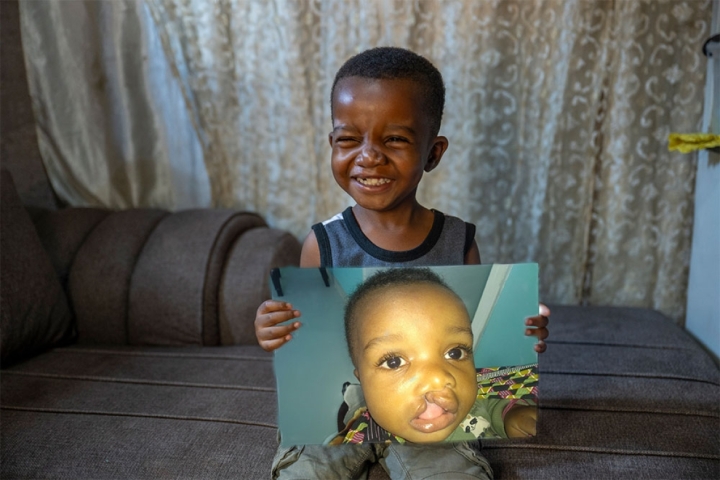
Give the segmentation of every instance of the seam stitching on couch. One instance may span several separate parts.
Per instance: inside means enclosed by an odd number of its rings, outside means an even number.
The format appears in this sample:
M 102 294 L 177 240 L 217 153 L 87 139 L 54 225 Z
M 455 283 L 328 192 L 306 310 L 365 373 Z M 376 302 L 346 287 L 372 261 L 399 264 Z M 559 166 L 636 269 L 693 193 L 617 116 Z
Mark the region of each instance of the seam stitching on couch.
M 497 444 L 483 443 L 483 449 L 502 449 L 506 448 L 511 449 L 548 450 L 568 451 L 577 452 L 623 455 L 644 456 L 680 457 L 687 458 L 698 458 L 714 460 L 720 460 L 720 455 L 683 452 L 653 451 L 649 450 L 635 450 L 573 446 L 551 445 L 525 444 Z
M 30 412 L 66 414 L 85 415 L 112 416 L 146 418 L 150 418 L 174 420 L 180 420 L 221 423 L 238 424 L 256 426 L 267 428 L 277 429 L 277 425 L 260 422 L 219 418 L 213 417 L 200 417 L 177 415 L 169 415 L 142 413 L 120 412 L 113 412 L 86 410 L 60 409 L 39 408 L 31 407 L 1 406 L 0 409 L 4 410 Z
M 231 221 L 236 217 L 242 215 L 239 213 L 231 213 L 217 230 L 208 254 L 203 277 L 202 288 L 201 322 L 200 323 L 201 330 L 200 334 L 202 345 L 208 345 L 205 343 L 206 331 L 206 324 L 209 320 L 205 318 L 205 308 L 208 302 L 206 297 L 211 263 L 217 248 L 219 240 L 223 235 Z M 215 296 L 214 301 L 216 307 L 215 312 L 215 321 L 217 328 L 217 336 L 215 345 L 221 345 L 219 319 L 219 290 L 209 293 Z M 224 268 L 227 260 L 227 256 L 234 242 L 233 240 L 230 244 L 222 259 L 218 282 L 218 287 L 220 287 Z
M 47 378 L 63 380 L 74 380 L 100 382 L 130 384 L 157 386 L 165 386 L 199 388 L 253 391 L 275 393 L 276 389 L 268 387 L 260 387 L 236 385 L 209 384 L 185 382 L 178 382 L 136 379 L 106 377 L 96 376 L 74 375 L 65 375 L 49 373 L 35 372 L 11 371 L 7 371 L 2 374 L 9 375 Z
M 69 290 L 69 286 L 70 274 L 71 273 L 78 254 L 79 254 L 85 244 L 96 229 L 112 215 L 114 211 L 108 208 L 99 207 L 101 208 L 94 208 L 97 210 L 105 211 L 106 215 L 100 220 L 94 224 L 78 243 L 78 247 L 73 253 L 72 257 L 68 263 L 67 276 L 65 287 Z
M 216 360 L 219 359 L 225 360 L 258 361 L 272 362 L 272 357 L 263 357 L 247 355 L 213 355 L 201 354 L 166 352 L 150 352 L 128 351 L 108 349 L 92 349 L 66 347 L 53 349 L 50 351 L 56 353 L 105 354 L 125 356 L 137 356 L 177 358 L 204 359 Z
M 663 375 L 635 373 L 584 372 L 580 371 L 576 372 L 557 370 L 545 370 L 540 367 L 539 372 L 540 376 L 545 375 L 561 375 L 584 376 L 618 377 L 631 378 L 643 378 L 669 380 L 690 381 L 701 383 L 705 383 L 713 385 L 720 386 L 719 381 L 710 380 L 678 375 Z
M 716 418 L 720 418 L 720 413 L 699 411 L 695 412 L 691 412 L 669 409 L 631 409 L 625 408 L 603 407 L 584 406 L 580 407 L 546 404 L 541 402 L 539 406 L 540 410 L 561 410 L 601 412 L 637 413 L 646 414 L 655 414 L 704 417 Z

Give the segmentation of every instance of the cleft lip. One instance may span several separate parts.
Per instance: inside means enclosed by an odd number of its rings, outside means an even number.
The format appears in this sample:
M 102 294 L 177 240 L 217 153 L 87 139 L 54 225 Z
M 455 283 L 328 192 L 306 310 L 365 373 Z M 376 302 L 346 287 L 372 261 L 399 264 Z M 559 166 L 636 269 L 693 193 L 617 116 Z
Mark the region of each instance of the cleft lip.
M 437 395 L 430 398 L 423 397 L 424 403 L 420 405 L 416 412 L 415 417 L 410 421 L 410 425 L 415 429 L 424 433 L 433 433 L 446 428 L 454 423 L 456 419 L 459 406 L 457 401 L 452 396 L 441 396 Z
M 425 405 L 423 413 L 429 404 L 432 403 L 451 413 L 456 413 L 459 408 L 459 403 L 454 391 L 447 389 L 442 390 L 438 392 L 438 391 L 429 392 L 424 395 Z
M 433 433 L 444 429 L 454 424 L 456 417 L 456 413 L 455 413 L 442 409 L 439 415 L 428 418 L 421 418 L 422 414 L 418 415 L 410 421 L 410 424 L 414 429 L 423 433 Z

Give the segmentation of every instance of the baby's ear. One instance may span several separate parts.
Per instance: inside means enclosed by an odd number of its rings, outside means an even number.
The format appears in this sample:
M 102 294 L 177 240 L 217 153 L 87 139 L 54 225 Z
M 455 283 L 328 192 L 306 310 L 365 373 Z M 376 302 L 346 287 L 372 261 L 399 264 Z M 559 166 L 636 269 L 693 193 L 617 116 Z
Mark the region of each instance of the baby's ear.
M 354 373 L 353 371 L 355 377 L 359 380 L 359 377 L 357 369 L 354 369 Z
M 437 136 L 433 141 L 424 170 L 427 172 L 429 172 L 436 168 L 442 158 L 443 155 L 449 146 L 449 142 L 447 138 L 442 136 Z

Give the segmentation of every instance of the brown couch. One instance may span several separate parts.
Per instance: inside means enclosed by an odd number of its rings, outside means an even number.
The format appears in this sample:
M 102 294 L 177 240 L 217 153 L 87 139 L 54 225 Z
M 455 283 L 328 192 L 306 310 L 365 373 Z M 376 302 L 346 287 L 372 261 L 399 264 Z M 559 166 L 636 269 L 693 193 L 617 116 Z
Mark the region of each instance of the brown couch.
M 276 445 L 276 398 L 271 356 L 256 346 L 252 323 L 257 305 L 269 294 L 266 277 L 271 267 L 297 263 L 301 245 L 288 233 L 269 228 L 258 215 L 224 210 L 197 210 L 174 213 L 147 209 L 123 211 L 72 208 L 56 211 L 28 210 L 22 206 L 6 171 L 2 173 L 2 198 L 2 365 L 0 395 L 0 474 L 1 478 L 136 479 L 177 478 L 267 478 Z M 528 441 L 485 442 L 484 451 L 499 478 L 720 478 L 720 372 L 713 360 L 687 333 L 659 313 L 644 309 L 554 306 L 548 351 L 540 357 L 539 437 Z M 370 478 L 386 478 L 380 467 L 374 467 Z
M 255 214 L 222 210 L 196 210 L 173 213 L 148 209 L 121 211 L 73 208 L 56 211 L 32 210 L 32 218 L 20 203 L 8 173 L 2 172 L 2 339 L 0 472 L 3 478 L 267 478 L 276 443 L 276 404 L 272 357 L 256 345 L 253 324 L 255 309 L 270 294 L 266 281 L 270 268 L 299 263 L 300 244 L 294 236 L 269 227 Z

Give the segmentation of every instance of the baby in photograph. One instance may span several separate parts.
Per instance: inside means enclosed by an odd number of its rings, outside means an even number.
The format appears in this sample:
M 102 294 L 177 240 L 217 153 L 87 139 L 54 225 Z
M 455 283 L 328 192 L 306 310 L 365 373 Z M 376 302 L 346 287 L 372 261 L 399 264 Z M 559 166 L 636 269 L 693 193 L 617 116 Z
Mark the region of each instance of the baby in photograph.
M 328 443 L 333 444 L 370 442 L 431 443 L 443 441 L 459 441 L 483 437 L 534 436 L 536 412 L 534 405 L 505 399 L 478 399 L 478 387 L 473 355 L 473 336 L 470 317 L 462 300 L 438 275 L 426 268 L 396 268 L 378 272 L 358 287 L 348 300 L 345 311 L 345 329 L 347 345 L 362 392 L 345 392 L 346 403 L 354 405 L 342 431 Z

